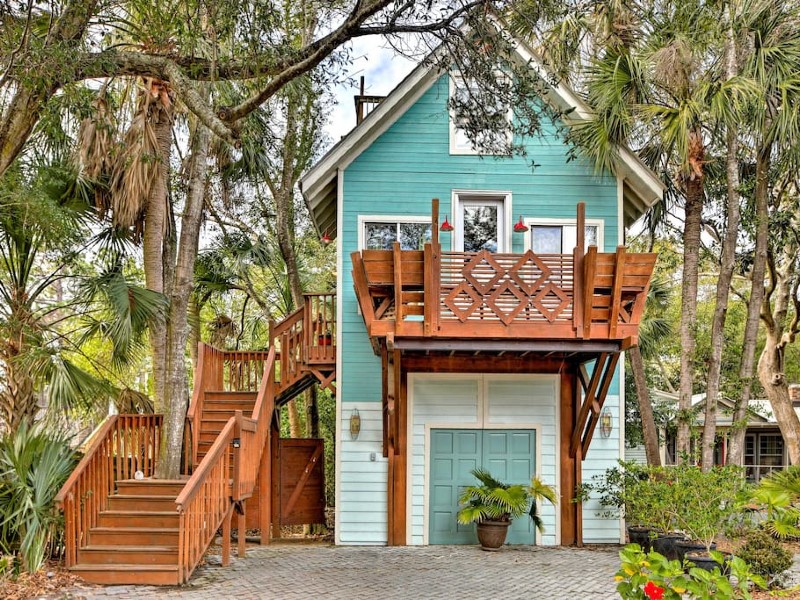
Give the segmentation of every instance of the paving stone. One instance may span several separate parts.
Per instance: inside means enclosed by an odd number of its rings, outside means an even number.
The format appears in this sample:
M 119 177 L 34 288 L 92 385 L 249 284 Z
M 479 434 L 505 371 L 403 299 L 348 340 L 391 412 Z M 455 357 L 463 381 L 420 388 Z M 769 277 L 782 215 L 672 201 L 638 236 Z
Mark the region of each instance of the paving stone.
M 187 600 L 260 599 L 304 599 L 321 597 L 346 600 L 438 599 L 483 600 L 502 597 L 506 599 L 617 599 L 613 577 L 620 564 L 616 547 L 584 548 L 507 547 L 496 553 L 483 552 L 476 546 L 383 547 L 310 545 L 289 543 L 276 543 L 269 546 L 248 546 L 246 559 L 232 557 L 230 567 L 222 568 L 218 557 L 209 556 L 187 585 L 179 587 L 125 586 L 92 587 L 86 586 L 69 590 L 59 597 L 65 600 L 104 600 L 145 600 L 151 598 L 179 598 Z

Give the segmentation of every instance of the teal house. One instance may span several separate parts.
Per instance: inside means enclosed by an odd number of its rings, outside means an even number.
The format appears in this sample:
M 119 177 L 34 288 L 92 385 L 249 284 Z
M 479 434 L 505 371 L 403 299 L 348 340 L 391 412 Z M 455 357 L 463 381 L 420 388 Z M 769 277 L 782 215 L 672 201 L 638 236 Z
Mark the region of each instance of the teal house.
M 569 150 L 555 123 L 546 123 L 540 135 L 523 141 L 537 168 L 522 156 L 480 157 L 451 117 L 447 101 L 459 84 L 448 74 L 420 65 L 304 176 L 301 187 L 317 228 L 335 239 L 338 255 L 336 334 L 337 361 L 336 544 L 414 545 L 476 543 L 474 527 L 456 523 L 459 491 L 474 482 L 469 470 L 481 466 L 503 481 L 525 483 L 535 474 L 558 491 L 559 503 L 543 505 L 544 534 L 536 533 L 527 519 L 518 519 L 509 530 L 508 543 L 548 545 L 619 542 L 625 534 L 620 519 L 600 518 L 598 502 L 573 503 L 576 485 L 611 466 L 624 455 L 622 352 L 635 342 L 655 256 L 625 252 L 624 229 L 662 196 L 663 184 L 630 150 L 621 147 L 615 170 L 598 176 L 586 160 L 567 161 Z M 562 109 L 572 108 L 571 118 L 582 119 L 589 113 L 581 99 L 564 85 L 554 85 L 542 100 Z M 520 44 L 521 59 L 539 65 L 533 53 Z

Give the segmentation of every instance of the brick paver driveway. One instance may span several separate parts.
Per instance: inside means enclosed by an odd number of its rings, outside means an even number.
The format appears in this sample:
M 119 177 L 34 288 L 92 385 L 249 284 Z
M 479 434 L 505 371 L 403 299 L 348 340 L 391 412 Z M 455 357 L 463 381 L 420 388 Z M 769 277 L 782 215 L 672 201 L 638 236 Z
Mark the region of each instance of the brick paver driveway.
M 208 556 L 206 565 L 199 567 L 187 586 L 163 588 L 127 586 L 74 588 L 61 598 L 112 599 L 180 598 L 188 600 L 257 599 L 295 599 L 322 598 L 355 600 L 360 599 L 513 599 L 617 599 L 613 577 L 619 565 L 617 549 L 612 547 L 588 549 L 525 547 L 506 547 L 498 553 L 483 552 L 476 546 L 381 547 L 355 547 L 297 544 L 285 542 L 264 547 L 250 546 L 244 559 L 233 558 L 228 568 L 219 567 L 219 557 Z

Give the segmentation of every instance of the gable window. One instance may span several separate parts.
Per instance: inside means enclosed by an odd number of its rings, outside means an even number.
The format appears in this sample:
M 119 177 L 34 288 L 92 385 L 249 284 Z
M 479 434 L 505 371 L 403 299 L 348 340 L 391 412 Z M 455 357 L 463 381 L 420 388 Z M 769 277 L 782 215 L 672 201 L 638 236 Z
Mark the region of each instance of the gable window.
M 362 240 L 360 248 L 370 250 L 392 250 L 394 242 L 399 241 L 402 250 L 423 250 L 425 244 L 431 240 L 431 225 L 429 217 L 411 217 L 400 219 L 396 217 L 363 217 L 361 230 Z
M 535 254 L 570 254 L 577 243 L 577 227 L 574 221 L 556 221 L 529 219 L 525 221 L 529 228 L 529 241 L 527 245 Z M 591 245 L 596 245 L 601 252 L 603 247 L 603 221 L 588 221 L 585 226 L 584 233 L 584 251 Z
M 482 90 L 474 80 L 458 76 L 450 78 L 450 154 L 472 154 L 495 155 L 507 154 L 511 140 L 511 122 L 513 111 L 503 100 Z M 468 132 L 472 134 L 473 143 Z

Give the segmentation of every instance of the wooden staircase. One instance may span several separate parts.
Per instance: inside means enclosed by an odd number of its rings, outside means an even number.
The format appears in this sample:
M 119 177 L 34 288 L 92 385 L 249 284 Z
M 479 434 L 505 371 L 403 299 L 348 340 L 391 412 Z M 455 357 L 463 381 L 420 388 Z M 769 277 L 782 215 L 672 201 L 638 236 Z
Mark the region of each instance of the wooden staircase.
M 245 528 L 261 528 L 263 543 L 268 543 L 272 517 L 271 494 L 259 495 L 259 489 L 270 490 L 272 479 L 271 442 L 279 437 L 278 408 L 314 383 L 332 388 L 335 374 L 335 297 L 330 294 L 308 294 L 305 306 L 278 323 L 270 323 L 270 351 L 226 352 L 200 343 L 184 443 L 184 473 L 179 480 L 154 480 L 161 433 L 162 415 L 116 415 L 109 417 L 95 433 L 82 461 L 56 496 L 56 503 L 65 515 L 65 565 L 88 582 L 106 584 L 178 585 L 187 581 L 219 530 L 223 530 L 223 566 L 229 562 L 231 529 L 234 513 L 239 534 L 238 555 L 244 555 Z

